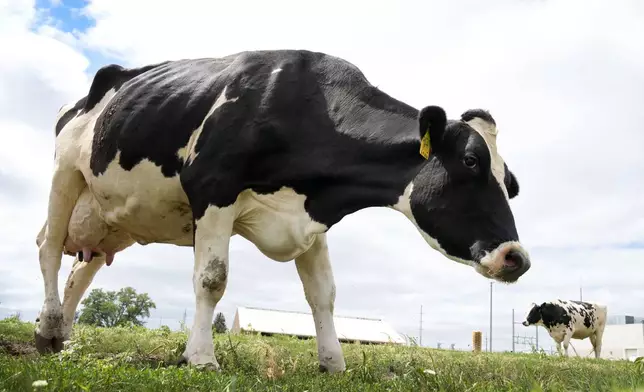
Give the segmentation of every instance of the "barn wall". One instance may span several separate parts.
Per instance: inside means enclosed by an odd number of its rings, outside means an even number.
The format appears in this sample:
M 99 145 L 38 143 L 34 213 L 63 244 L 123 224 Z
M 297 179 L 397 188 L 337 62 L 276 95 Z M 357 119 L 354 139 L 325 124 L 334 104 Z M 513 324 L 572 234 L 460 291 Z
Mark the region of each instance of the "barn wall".
M 628 324 L 624 325 L 606 325 L 604 333 L 602 347 L 601 357 L 607 359 L 633 359 L 638 356 L 644 356 L 644 324 Z M 592 350 L 592 346 L 589 339 L 579 340 L 572 339 L 571 342 L 580 356 L 594 356 L 594 354 L 590 354 Z M 574 356 L 574 352 L 570 348 L 569 353 Z

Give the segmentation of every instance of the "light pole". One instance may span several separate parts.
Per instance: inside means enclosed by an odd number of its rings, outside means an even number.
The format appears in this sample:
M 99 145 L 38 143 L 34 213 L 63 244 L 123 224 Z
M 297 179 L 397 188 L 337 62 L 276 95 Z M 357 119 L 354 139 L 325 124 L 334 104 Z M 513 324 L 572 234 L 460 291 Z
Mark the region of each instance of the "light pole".
M 492 335 L 493 337 L 492 328 L 492 310 L 493 312 L 492 302 L 493 296 L 492 298 L 493 292 L 492 288 L 493 286 L 493 282 L 490 282 L 490 289 L 489 318 L 489 351 L 492 352 Z

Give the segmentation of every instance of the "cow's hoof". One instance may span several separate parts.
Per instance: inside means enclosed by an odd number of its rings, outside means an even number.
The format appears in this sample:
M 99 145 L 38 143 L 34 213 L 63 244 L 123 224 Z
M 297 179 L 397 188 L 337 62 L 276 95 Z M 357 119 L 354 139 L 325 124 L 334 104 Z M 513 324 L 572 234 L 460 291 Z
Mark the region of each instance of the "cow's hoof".
M 346 370 L 344 366 L 337 366 L 319 365 L 319 372 L 324 373 L 328 373 L 333 374 L 342 373 Z
M 221 370 L 218 364 L 211 363 L 207 363 L 202 365 L 197 365 L 198 368 L 205 371 L 214 372 L 220 372 Z
M 170 364 L 177 366 L 175 367 L 189 366 L 193 366 L 198 369 L 206 371 L 220 372 L 221 371 L 220 366 L 216 363 L 209 362 L 204 364 L 190 364 L 188 360 L 184 357 L 182 356 L 179 360 L 174 363 Z
M 42 355 L 49 353 L 57 353 L 63 350 L 63 339 L 58 337 L 46 338 L 42 336 L 36 332 L 34 332 L 36 349 Z

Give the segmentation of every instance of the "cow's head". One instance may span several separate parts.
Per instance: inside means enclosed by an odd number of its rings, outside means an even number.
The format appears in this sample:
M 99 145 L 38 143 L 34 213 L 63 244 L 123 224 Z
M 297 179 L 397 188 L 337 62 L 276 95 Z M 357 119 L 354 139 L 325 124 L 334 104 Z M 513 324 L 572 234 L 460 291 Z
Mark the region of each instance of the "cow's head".
M 418 118 L 421 138 L 429 129 L 431 153 L 405 192 L 403 211 L 415 224 L 429 245 L 452 260 L 472 266 L 483 276 L 507 283 L 514 282 L 530 268 L 529 256 L 520 243 L 513 215 L 508 200 L 518 195 L 519 189 L 517 180 L 498 153 L 496 146 L 496 124 L 490 114 L 482 110 L 471 110 L 464 113 L 459 121 L 447 120 L 444 109 L 430 105 L 421 111 Z
M 544 306 L 545 308 L 545 303 L 541 305 L 536 305 L 538 304 L 533 303 L 531 308 L 527 315 L 526 320 L 521 323 L 525 326 L 536 325 L 542 322 L 542 310 Z

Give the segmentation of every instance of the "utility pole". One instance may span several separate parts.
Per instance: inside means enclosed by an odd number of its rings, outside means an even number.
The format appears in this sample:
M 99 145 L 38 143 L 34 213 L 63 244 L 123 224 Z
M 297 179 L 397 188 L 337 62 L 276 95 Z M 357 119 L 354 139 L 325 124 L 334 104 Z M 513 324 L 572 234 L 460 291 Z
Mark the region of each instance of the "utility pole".
M 493 309 L 492 304 L 492 294 L 493 282 L 490 282 L 490 301 L 489 308 L 490 306 L 489 313 L 489 351 L 492 352 L 492 335 L 493 337 L 492 330 L 492 313 Z
M 512 312 L 512 351 L 514 354 L 515 350 L 515 312 L 513 307 Z
M 419 346 L 423 347 L 422 346 L 422 314 L 423 316 L 422 309 L 422 304 L 420 307 L 420 319 L 419 336 Z
M 535 325 L 536 339 L 536 349 L 538 352 L 539 348 L 539 333 L 538 326 Z

